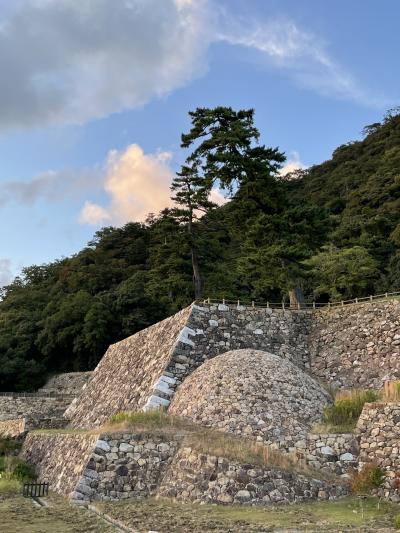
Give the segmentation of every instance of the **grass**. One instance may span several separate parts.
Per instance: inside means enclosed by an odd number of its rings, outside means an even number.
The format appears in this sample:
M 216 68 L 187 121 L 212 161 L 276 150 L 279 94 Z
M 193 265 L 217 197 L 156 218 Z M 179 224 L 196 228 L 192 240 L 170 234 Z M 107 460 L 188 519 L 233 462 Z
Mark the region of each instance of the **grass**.
M 30 498 L 24 498 L 20 494 L 6 495 L 0 494 L 0 533 L 81 533 L 85 532 L 100 533 L 107 533 L 116 532 L 115 528 L 107 524 L 91 512 L 83 508 L 73 506 L 65 499 L 57 495 L 52 494 L 46 499 L 51 506 L 49 507 L 37 507 Z
M 361 389 L 353 389 L 351 390 L 343 390 L 336 393 L 335 397 L 334 404 L 325 408 L 323 423 L 316 426 L 313 430 L 314 432 L 337 433 L 347 433 L 352 432 L 355 428 L 364 406 L 367 403 L 375 402 L 381 398 L 382 394 L 378 391 L 370 389 L 365 390 Z
M 395 517 L 398 513 L 398 505 L 380 502 L 374 498 L 361 499 L 356 496 L 330 502 L 319 502 L 286 506 L 251 507 L 233 506 L 217 506 L 173 503 L 163 499 L 158 500 L 148 499 L 139 501 L 105 502 L 97 505 L 101 510 L 141 533 L 151 530 L 161 533 L 196 533 L 213 531 L 214 533 L 263 532 L 289 529 L 304 532 L 340 531 L 375 532 L 382 528 L 394 528 Z
M 166 435 L 175 435 L 180 433 L 184 439 L 184 444 L 200 453 L 222 457 L 239 462 L 264 466 L 267 465 L 321 478 L 322 474 L 306 466 L 305 462 L 291 455 L 282 453 L 262 443 L 258 443 L 251 439 L 241 437 L 193 424 L 177 417 L 172 417 L 162 411 L 154 411 L 145 412 L 122 412 L 110 418 L 108 424 L 102 428 L 103 433 L 108 430 L 117 431 L 147 432 Z
M 16 479 L 8 479 L 0 478 L 0 495 L 3 494 L 7 494 L 19 492 L 22 488 L 22 482 Z
M 383 400 L 389 402 L 393 402 L 400 401 L 400 381 L 386 381 L 384 385 Z

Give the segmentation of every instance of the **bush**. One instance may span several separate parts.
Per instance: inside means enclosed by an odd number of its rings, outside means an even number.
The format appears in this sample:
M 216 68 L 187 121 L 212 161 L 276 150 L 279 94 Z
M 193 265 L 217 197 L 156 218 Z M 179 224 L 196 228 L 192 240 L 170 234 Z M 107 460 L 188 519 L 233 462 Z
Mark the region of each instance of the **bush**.
M 344 391 L 339 393 L 336 397 L 334 405 L 326 408 L 324 412 L 324 422 L 336 426 L 355 426 L 361 413 L 365 403 L 376 402 L 379 398 L 379 392 L 372 390 L 356 390 L 352 391 Z
M 33 466 L 29 464 L 14 456 L 6 456 L 2 458 L 2 467 L 0 470 L 0 477 L 5 480 L 15 480 L 21 482 L 33 481 L 36 477 L 35 470 Z
M 396 515 L 394 519 L 394 525 L 395 529 L 400 530 L 400 514 L 398 515 Z
M 355 470 L 352 474 L 351 481 L 351 487 L 353 492 L 365 494 L 366 493 L 370 493 L 373 489 L 381 487 L 385 479 L 385 475 L 383 470 L 379 466 L 372 464 L 367 464 L 359 471 Z
M 8 455 L 14 453 L 19 447 L 19 445 L 13 438 L 4 436 L 0 436 L 0 456 Z

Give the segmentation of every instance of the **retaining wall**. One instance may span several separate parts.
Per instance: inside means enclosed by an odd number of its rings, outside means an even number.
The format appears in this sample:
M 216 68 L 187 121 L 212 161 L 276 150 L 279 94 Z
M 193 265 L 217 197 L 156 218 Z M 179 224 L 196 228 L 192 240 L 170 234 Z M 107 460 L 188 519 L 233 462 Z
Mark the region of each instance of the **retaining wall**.
M 307 343 L 307 335 L 311 322 L 310 312 L 295 312 L 219 304 L 215 305 L 193 305 L 171 317 L 111 346 L 95 370 L 87 386 L 79 397 L 75 399 L 65 414 L 73 427 L 90 427 L 99 425 L 118 411 L 147 409 L 161 406 L 168 407 L 176 388 L 190 373 L 208 359 L 226 351 L 248 347 L 268 351 L 293 362 L 302 368 L 307 367 L 309 359 Z
M 93 373 L 89 371 L 87 372 L 73 372 L 58 374 L 51 377 L 47 382 L 38 392 L 42 393 L 76 397 L 86 385 Z
M 348 486 L 330 482 L 310 478 L 298 473 L 285 471 L 271 467 L 262 467 L 248 464 L 244 465 L 227 459 L 199 453 L 188 447 L 184 447 L 179 450 L 158 491 L 159 496 L 173 498 L 179 501 L 203 503 L 236 504 L 285 504 L 318 499 L 325 500 L 342 496 L 348 493 Z
M 74 490 L 78 483 L 93 451 L 97 440 L 97 435 L 77 434 L 63 434 L 29 433 L 26 438 L 21 451 L 20 457 L 27 462 L 35 466 L 38 476 L 39 481 L 44 482 L 48 482 L 53 490 L 67 496 Z
M 17 437 L 25 432 L 25 418 L 20 418 L 22 419 L 18 419 L 10 420 L 0 421 L 0 435 L 12 437 Z
M 380 389 L 386 380 L 400 379 L 400 300 L 386 300 L 362 304 L 350 305 L 317 311 L 313 315 L 310 337 L 311 372 L 316 376 L 337 386 L 346 388 L 359 387 L 369 387 Z
M 295 442 L 294 446 L 287 449 L 288 452 L 295 453 L 298 458 L 303 459 L 312 467 L 323 472 L 332 472 L 340 476 L 347 476 L 347 473 L 358 466 L 359 446 L 358 441 L 355 435 L 350 433 L 343 433 L 341 434 L 308 434 L 306 438 Z
M 357 426 L 357 431 L 360 441 L 360 464 L 369 463 L 373 463 L 380 467 L 385 471 L 386 477 L 385 485 L 380 492 L 385 498 L 396 502 L 400 502 L 400 402 L 382 404 L 378 403 L 365 405 Z
M 19 419 L 25 418 L 27 428 L 31 429 L 36 428 L 59 428 L 64 426 L 66 422 L 63 417 L 63 413 L 70 403 L 72 398 L 67 397 L 45 396 L 38 395 L 22 396 L 15 395 L 6 396 L 0 396 L 0 421 Z

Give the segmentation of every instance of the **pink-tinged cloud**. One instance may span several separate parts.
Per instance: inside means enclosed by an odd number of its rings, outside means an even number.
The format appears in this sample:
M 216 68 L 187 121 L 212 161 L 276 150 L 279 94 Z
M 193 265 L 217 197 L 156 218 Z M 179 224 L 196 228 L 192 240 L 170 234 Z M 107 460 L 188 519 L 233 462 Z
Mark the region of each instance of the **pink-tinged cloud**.
M 106 175 L 104 181 L 104 190 L 109 197 L 109 205 L 103 206 L 86 200 L 78 220 L 83 224 L 99 225 L 106 224 L 111 224 L 119 226 L 131 221 L 144 221 L 150 213 L 158 213 L 164 208 L 173 206 L 170 188 L 174 175 L 169 165 L 171 154 L 165 151 L 154 154 L 146 154 L 138 144 L 132 144 L 123 151 L 111 151 L 108 158 Z M 209 199 L 219 205 L 226 204 L 226 200 L 219 189 L 212 189 Z

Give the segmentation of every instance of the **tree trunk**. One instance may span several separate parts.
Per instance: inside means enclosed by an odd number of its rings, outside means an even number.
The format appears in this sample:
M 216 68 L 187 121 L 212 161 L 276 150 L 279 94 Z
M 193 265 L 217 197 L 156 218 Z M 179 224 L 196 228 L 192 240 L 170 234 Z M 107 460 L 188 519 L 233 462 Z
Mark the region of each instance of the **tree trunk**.
M 194 287 L 195 299 L 199 299 L 202 298 L 202 283 L 199 266 L 197 254 L 196 250 L 192 247 L 191 252 L 192 263 L 193 275 L 193 281 Z
M 296 286 L 289 290 L 290 307 L 293 308 L 305 307 L 305 301 L 303 293 L 301 288 L 297 285 Z

